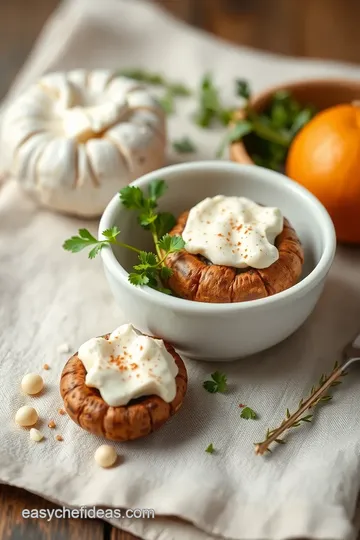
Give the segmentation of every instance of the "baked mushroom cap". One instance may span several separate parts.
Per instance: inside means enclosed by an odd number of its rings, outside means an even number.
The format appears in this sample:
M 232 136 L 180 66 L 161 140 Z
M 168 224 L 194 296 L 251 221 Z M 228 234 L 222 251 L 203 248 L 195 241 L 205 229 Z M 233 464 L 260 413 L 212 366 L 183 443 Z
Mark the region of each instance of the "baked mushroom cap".
M 169 255 L 166 260 L 166 265 L 174 271 L 172 275 L 167 282 L 167 286 L 177 295 L 185 299 L 201 302 L 216 303 L 229 303 L 246 301 L 258 299 L 273 295 L 291 287 L 297 282 L 301 274 L 304 257 L 302 245 L 295 231 L 288 221 L 285 217 L 283 230 L 276 239 L 275 244 L 279 252 L 279 259 L 269 267 L 264 269 L 257 269 L 251 268 L 241 269 L 213 264 L 202 257 L 191 254 L 184 250 Z M 180 215 L 174 228 L 170 231 L 170 235 L 182 235 L 187 221 L 189 210 Z
M 164 342 L 167 350 L 173 357 L 178 368 L 178 373 L 176 377 L 176 395 L 173 401 L 168 403 L 159 397 L 154 395 L 131 400 L 127 406 L 111 407 L 105 402 L 96 388 L 89 387 L 85 384 L 86 372 L 84 365 L 76 353 L 68 360 L 61 375 L 60 392 L 67 412 L 71 419 L 84 429 L 96 435 L 102 436 L 110 440 L 121 442 L 141 438 L 160 428 L 168 419 L 178 411 L 182 404 L 187 388 L 187 372 L 183 361 L 171 345 Z M 105 339 L 108 339 L 110 334 L 106 334 Z

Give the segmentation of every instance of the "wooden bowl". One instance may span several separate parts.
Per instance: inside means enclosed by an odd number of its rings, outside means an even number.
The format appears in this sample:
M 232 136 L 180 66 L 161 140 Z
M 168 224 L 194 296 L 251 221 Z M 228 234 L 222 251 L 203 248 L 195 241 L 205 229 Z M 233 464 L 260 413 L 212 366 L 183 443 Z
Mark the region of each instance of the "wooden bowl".
M 277 86 L 271 88 L 258 94 L 252 99 L 251 104 L 255 111 L 260 112 L 264 110 L 269 104 L 274 93 L 280 90 L 288 90 L 301 103 L 305 105 L 314 105 L 317 110 L 322 110 L 338 104 L 360 100 L 360 81 L 345 79 L 321 79 L 317 80 L 309 80 L 287 83 Z M 254 163 L 247 151 L 245 144 L 241 141 L 230 144 L 230 157 L 232 161 L 245 164 L 254 164 Z M 245 113 L 241 109 L 238 114 L 238 118 L 243 118 Z

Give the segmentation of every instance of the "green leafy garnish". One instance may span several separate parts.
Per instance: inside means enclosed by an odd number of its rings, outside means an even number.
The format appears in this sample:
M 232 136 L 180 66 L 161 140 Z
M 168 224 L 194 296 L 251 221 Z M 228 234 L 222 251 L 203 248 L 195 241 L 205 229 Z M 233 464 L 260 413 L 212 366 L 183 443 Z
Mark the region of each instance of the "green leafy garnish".
M 249 100 L 251 95 L 251 92 L 249 84 L 246 80 L 241 79 L 237 79 L 236 82 L 236 94 L 240 97 L 246 99 L 244 100 Z
M 162 74 L 147 71 L 139 68 L 126 68 L 119 71 L 119 75 L 133 79 L 143 83 L 155 86 L 161 86 L 166 88 L 170 90 L 174 96 L 190 96 L 192 92 L 188 87 L 181 83 L 177 82 L 171 82 L 161 75 Z
M 173 142 L 173 149 L 179 153 L 191 153 L 196 152 L 197 148 L 193 142 L 189 137 L 186 136 L 181 139 L 177 140 Z
M 176 224 L 176 220 L 173 214 L 172 214 L 168 212 L 161 212 L 157 214 L 156 225 L 157 233 L 159 238 L 160 238 L 172 229 Z
M 244 120 L 242 121 L 238 121 L 232 130 L 228 131 L 224 137 L 218 150 L 215 157 L 219 158 L 222 157 L 226 147 L 230 144 L 241 139 L 241 138 L 250 133 L 253 129 L 251 122 Z
M 258 418 L 258 417 L 255 411 L 249 407 L 247 405 L 242 411 L 240 417 L 244 419 L 249 420 L 249 419 L 254 420 Z
M 257 112 L 252 108 L 251 99 L 251 90 L 246 80 L 236 80 L 236 95 L 244 99 L 243 116 L 234 122 L 229 130 L 225 135 L 216 154 L 218 158 L 222 156 L 227 146 L 235 141 L 245 140 L 247 149 L 255 164 L 275 170 L 282 170 L 285 162 L 290 145 L 298 131 L 315 115 L 316 111 L 313 107 L 303 106 L 287 91 L 278 91 L 273 96 L 270 104 L 263 112 Z
M 168 212 L 156 213 L 157 201 L 165 193 L 167 186 L 161 178 L 149 184 L 147 196 L 139 187 L 127 186 L 120 191 L 120 201 L 128 209 L 137 212 L 140 226 L 150 231 L 153 237 L 156 253 L 142 251 L 135 247 L 121 242 L 117 238 L 121 231 L 115 226 L 102 232 L 103 239 L 98 240 L 86 229 L 80 229 L 78 235 L 72 237 L 64 242 L 63 248 L 74 253 L 79 252 L 86 248 L 91 247 L 88 258 L 94 258 L 103 248 L 113 244 L 120 247 L 134 251 L 138 256 L 138 263 L 133 266 L 133 271 L 128 275 L 129 282 L 136 286 L 142 286 L 146 285 L 166 294 L 171 294 L 170 290 L 164 287 L 162 281 L 166 282 L 172 276 L 172 270 L 165 265 L 165 261 L 168 255 L 184 248 L 185 243 L 181 236 L 171 236 L 167 233 L 172 229 L 176 222 L 175 217 Z
M 199 104 L 198 109 L 195 115 L 195 121 L 201 128 L 208 128 L 216 121 L 224 125 L 228 125 L 233 113 L 233 109 L 228 109 L 223 106 L 218 88 L 216 87 L 210 74 L 206 74 L 201 80 L 199 92 Z
M 215 452 L 215 447 L 214 449 L 213 443 L 210 443 L 206 449 L 205 448 L 205 452 L 212 454 Z
M 170 236 L 169 234 L 165 234 L 160 240 L 158 243 L 158 245 L 160 249 L 165 251 L 170 254 L 174 252 L 179 251 L 184 248 L 185 244 L 184 239 L 180 236 Z
M 224 393 L 227 389 L 227 378 L 225 374 L 218 371 L 215 372 L 211 374 L 211 379 L 213 380 L 208 380 L 203 383 L 203 385 L 204 389 L 208 391 L 210 393 L 218 393 L 216 392 Z
M 167 186 L 164 180 L 160 179 L 151 182 L 148 188 L 148 193 L 149 197 L 154 204 L 159 198 L 160 198 L 164 195 L 167 189 Z
M 159 101 L 166 114 L 173 114 L 175 111 L 175 98 L 180 97 L 187 97 L 191 95 L 191 90 L 185 85 L 179 82 L 172 82 L 168 80 L 160 74 L 151 72 L 138 68 L 127 68 L 119 71 L 119 75 L 121 75 L 146 84 L 159 87 L 163 87 L 165 90 L 164 94 L 159 99 Z
M 79 229 L 78 236 L 74 236 L 64 242 L 63 247 L 66 250 L 75 253 L 82 251 L 82 250 L 91 246 L 95 246 L 90 251 L 88 255 L 89 258 L 92 259 L 100 252 L 102 248 L 112 243 L 116 243 L 116 237 L 120 234 L 120 230 L 116 227 L 112 227 L 111 229 L 108 229 L 103 232 L 103 236 L 105 236 L 107 240 L 98 240 L 86 229 Z
M 174 114 L 175 110 L 175 101 L 174 94 L 170 91 L 172 90 L 166 90 L 165 92 L 159 99 L 160 104 L 164 110 L 167 115 L 171 115 Z

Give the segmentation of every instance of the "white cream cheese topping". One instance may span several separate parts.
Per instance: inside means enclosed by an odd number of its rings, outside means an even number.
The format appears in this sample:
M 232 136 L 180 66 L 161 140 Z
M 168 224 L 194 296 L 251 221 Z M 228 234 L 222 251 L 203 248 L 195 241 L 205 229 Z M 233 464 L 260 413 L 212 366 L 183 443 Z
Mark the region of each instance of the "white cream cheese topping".
M 144 396 L 156 395 L 169 403 L 176 397 L 176 377 L 178 373 L 178 368 L 173 357 L 167 350 L 163 341 L 143 335 L 130 324 L 124 324 L 112 332 L 108 339 L 100 337 L 91 339 L 79 347 L 78 356 L 83 363 L 87 372 L 85 382 L 87 386 L 97 388 L 105 402 L 109 405 L 114 407 L 127 405 L 130 400 Z
M 274 244 L 276 237 L 283 231 L 283 216 L 278 208 L 261 206 L 249 199 L 241 197 L 218 195 L 212 198 L 206 198 L 191 209 L 182 236 L 186 244 L 185 249 L 190 253 L 204 256 L 214 264 L 238 268 L 251 267 L 261 269 L 266 268 L 279 259 L 279 253 Z

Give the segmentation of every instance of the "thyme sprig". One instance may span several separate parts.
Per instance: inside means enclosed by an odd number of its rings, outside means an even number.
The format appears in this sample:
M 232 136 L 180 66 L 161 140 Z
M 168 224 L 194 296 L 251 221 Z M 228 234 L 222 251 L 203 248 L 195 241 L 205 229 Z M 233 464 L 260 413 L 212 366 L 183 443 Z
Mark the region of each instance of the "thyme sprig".
M 298 408 L 295 412 L 291 414 L 289 409 L 286 410 L 286 417 L 281 423 L 279 427 L 271 430 L 267 430 L 265 439 L 261 442 L 255 444 L 255 454 L 262 455 L 266 452 L 271 452 L 270 446 L 273 442 L 279 444 L 285 444 L 286 441 L 280 437 L 284 432 L 290 429 L 299 427 L 304 423 L 310 423 L 313 419 L 313 414 L 303 414 L 320 404 L 329 402 L 333 396 L 327 393 L 327 390 L 342 383 L 339 379 L 347 374 L 343 366 L 339 366 L 337 361 L 329 374 L 322 374 L 318 384 L 312 387 L 309 395 L 306 399 L 302 398 L 299 403 Z

